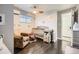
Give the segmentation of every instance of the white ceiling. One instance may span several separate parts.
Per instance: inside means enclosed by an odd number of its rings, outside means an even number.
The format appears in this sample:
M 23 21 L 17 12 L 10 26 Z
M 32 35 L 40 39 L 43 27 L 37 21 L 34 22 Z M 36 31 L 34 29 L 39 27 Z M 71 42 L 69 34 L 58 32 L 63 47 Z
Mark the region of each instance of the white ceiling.
M 52 11 L 50 10 L 54 11 L 57 10 L 61 10 L 73 7 L 74 6 L 76 5 L 72 4 L 36 4 L 38 5 L 34 4 L 16 4 L 15 6 L 23 10 L 30 12 L 32 12 L 34 8 L 32 7 L 35 6 L 39 6 L 39 9 L 45 11 Z

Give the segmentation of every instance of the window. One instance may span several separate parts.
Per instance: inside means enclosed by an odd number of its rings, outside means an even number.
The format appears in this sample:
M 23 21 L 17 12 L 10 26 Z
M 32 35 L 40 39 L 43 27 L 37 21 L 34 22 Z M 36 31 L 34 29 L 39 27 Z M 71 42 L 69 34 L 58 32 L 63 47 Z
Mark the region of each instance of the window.
M 27 16 L 21 15 L 20 18 L 20 22 L 23 23 L 30 23 L 32 21 L 32 17 L 31 16 Z

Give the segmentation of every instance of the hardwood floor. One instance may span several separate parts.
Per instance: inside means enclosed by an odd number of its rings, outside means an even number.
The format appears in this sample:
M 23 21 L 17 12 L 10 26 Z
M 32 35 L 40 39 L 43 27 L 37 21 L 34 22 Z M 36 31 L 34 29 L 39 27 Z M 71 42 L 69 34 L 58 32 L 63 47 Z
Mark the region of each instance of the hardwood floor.
M 20 49 L 16 48 L 14 52 L 16 53 L 14 54 L 18 53 L 16 54 L 43 54 L 56 53 L 54 50 L 55 48 L 53 43 L 49 44 L 51 43 L 46 43 L 41 40 L 37 40 L 37 42 L 33 42 L 33 43 L 27 45 L 24 49 Z M 52 51 L 52 52 L 51 53 L 51 51 Z
M 58 40 L 57 42 L 54 43 L 45 43 L 45 42 L 43 42 L 43 41 L 38 39 L 37 42 L 33 42 L 33 43 L 29 44 L 24 49 L 19 49 L 17 48 L 17 49 L 14 49 L 14 52 L 15 54 L 64 54 L 65 53 L 65 50 L 67 50 L 68 48 L 66 49 L 66 46 L 69 46 L 70 43 L 65 41 Z M 63 43 L 65 43 L 64 45 Z M 72 51 L 70 50 L 70 51 Z M 72 47 L 71 47 L 72 48 Z M 70 48 L 69 48 L 70 49 Z M 67 52 L 66 53 L 67 53 Z

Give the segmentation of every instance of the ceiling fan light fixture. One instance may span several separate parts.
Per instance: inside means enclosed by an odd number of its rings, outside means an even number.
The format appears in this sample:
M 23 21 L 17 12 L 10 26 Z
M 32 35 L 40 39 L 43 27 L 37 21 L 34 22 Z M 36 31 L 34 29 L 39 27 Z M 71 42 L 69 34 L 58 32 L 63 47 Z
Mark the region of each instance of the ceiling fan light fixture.
M 38 13 L 36 12 L 38 11 L 33 11 L 34 14 Z
M 34 8 L 37 8 L 35 5 Z
M 39 11 L 39 13 L 43 13 L 43 11 Z

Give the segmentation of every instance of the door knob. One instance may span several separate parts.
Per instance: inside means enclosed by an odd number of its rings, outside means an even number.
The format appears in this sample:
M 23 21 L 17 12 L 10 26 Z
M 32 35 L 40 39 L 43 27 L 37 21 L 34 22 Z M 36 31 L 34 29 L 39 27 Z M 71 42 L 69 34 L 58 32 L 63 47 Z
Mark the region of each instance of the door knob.
M 72 27 L 69 28 L 72 29 Z

